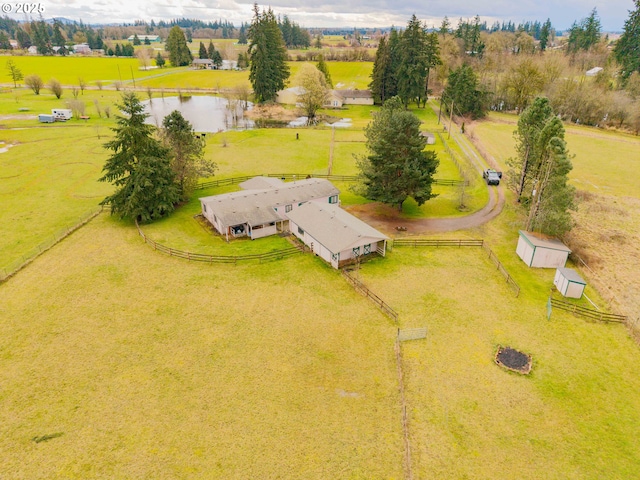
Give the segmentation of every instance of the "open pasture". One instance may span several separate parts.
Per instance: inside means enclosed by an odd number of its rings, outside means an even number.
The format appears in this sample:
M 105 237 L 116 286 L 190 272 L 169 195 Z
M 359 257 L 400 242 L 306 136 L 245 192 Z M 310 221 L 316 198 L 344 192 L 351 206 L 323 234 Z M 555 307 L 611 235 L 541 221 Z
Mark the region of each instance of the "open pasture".
M 378 311 L 343 281 L 338 273 L 308 255 L 262 264 L 227 266 L 189 263 L 159 254 L 143 243 L 135 230 L 103 214 L 0 287 L 0 445 L 2 478 L 181 477 L 238 478 L 400 478 L 402 474 L 402 445 L 393 348 L 394 329 Z
M 553 278 L 552 272 L 527 269 L 522 262 L 511 267 L 512 273 L 528 274 L 530 287 L 517 299 L 480 248 L 426 248 L 396 247 L 384 261 L 367 264 L 360 272 L 360 279 L 399 312 L 401 328 L 428 326 L 427 339 L 402 343 L 414 478 L 495 478 L 497 472 L 508 472 L 514 478 L 532 479 L 631 478 L 640 463 L 640 449 L 635 441 L 640 431 L 640 399 L 634 393 L 640 386 L 635 367 L 640 359 L 640 353 L 623 325 L 590 323 L 554 309 L 550 322 L 546 317 L 545 302 Z M 498 345 L 515 347 L 533 356 L 533 371 L 528 377 L 505 371 L 493 362 Z
M 126 82 L 140 79 L 157 74 L 160 70 L 139 70 L 140 64 L 139 60 L 135 58 L 89 57 L 81 57 L 25 56 L 12 56 L 11 58 L 25 76 L 36 74 L 42 78 L 45 84 L 53 77 L 65 85 L 78 85 L 78 79 L 82 78 L 89 86 L 94 86 L 97 80 L 102 81 L 104 85 L 110 85 L 117 81 Z M 5 75 L 2 82 L 7 86 L 10 79 Z

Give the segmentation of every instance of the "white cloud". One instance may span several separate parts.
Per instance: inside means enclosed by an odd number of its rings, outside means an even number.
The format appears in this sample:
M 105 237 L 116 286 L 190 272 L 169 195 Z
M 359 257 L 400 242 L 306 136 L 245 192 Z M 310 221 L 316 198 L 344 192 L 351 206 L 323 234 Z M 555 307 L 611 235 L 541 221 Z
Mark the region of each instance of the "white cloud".
M 478 14 L 490 24 L 495 20 L 516 22 L 551 19 L 553 26 L 561 29 L 568 28 L 572 23 L 588 16 L 593 8 L 597 9 L 604 31 L 621 30 L 629 10 L 635 9 L 633 0 L 524 0 L 483 0 L 479 1 L 459 0 L 356 0 L 328 0 L 314 3 L 307 0 L 273 0 L 267 4 L 278 14 L 287 15 L 293 20 L 307 27 L 336 26 L 354 27 L 404 25 L 413 13 L 432 24 L 438 24 L 446 14 L 455 26 L 459 18 L 468 19 Z M 161 0 L 156 3 L 139 0 L 48 0 L 45 5 L 45 18 L 62 17 L 93 23 L 124 22 L 132 23 L 136 20 L 167 20 L 179 17 L 195 18 L 209 20 L 226 19 L 236 24 L 251 21 L 253 1 L 247 0 Z M 14 18 L 22 20 L 23 16 L 12 14 Z

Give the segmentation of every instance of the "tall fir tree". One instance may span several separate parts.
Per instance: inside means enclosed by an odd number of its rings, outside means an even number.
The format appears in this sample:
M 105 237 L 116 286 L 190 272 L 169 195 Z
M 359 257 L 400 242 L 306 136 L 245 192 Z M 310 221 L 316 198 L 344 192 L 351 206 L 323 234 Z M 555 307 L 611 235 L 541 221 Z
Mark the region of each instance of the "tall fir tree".
M 318 56 L 317 69 L 321 72 L 322 72 L 325 78 L 327 86 L 330 88 L 333 88 L 333 84 L 331 76 L 326 63 L 324 60 L 324 57 L 321 52 Z
M 209 58 L 206 47 L 205 47 L 203 42 L 200 42 L 199 45 L 199 58 L 202 59 L 207 59 Z
M 99 181 L 112 183 L 116 187 L 116 191 L 104 199 L 101 204 L 110 206 L 111 214 L 143 222 L 149 222 L 171 213 L 179 199 L 178 190 L 175 183 L 175 176 L 170 164 L 170 151 L 159 142 L 153 135 L 156 128 L 144 122 L 147 117 L 143 106 L 135 93 L 129 92 L 122 95 L 122 103 L 118 105 L 124 116 L 116 116 L 115 138 L 103 146 L 113 152 L 103 167 L 104 174 Z
M 614 55 L 621 68 L 621 76 L 626 80 L 635 72 L 640 72 L 640 0 L 634 0 L 635 10 L 629 12 L 629 18 L 625 21 L 623 33 L 617 42 L 614 48 Z
M 401 55 L 399 68 L 397 72 L 398 84 L 398 90 L 397 94 L 402 100 L 406 109 L 411 101 L 416 101 L 419 105 L 423 95 L 427 69 L 425 32 L 421 23 L 414 13 L 408 23 L 406 28 L 402 34 L 400 42 Z
M 369 84 L 374 100 L 375 104 L 382 104 L 389 98 L 387 93 L 388 89 L 387 80 L 389 78 L 388 71 L 390 67 L 390 49 L 387 41 L 387 37 L 383 36 L 380 40 L 376 53 L 371 76 L 371 81 Z
M 250 65 L 249 79 L 253 88 L 255 100 L 259 103 L 274 101 L 278 91 L 283 89 L 289 76 L 289 68 L 287 64 L 288 57 L 281 30 L 271 9 L 260 11 L 257 2 L 254 6 L 254 15 L 249 31 L 250 44 L 248 50 Z
M 176 24 L 170 31 L 166 43 L 165 48 L 168 52 L 169 56 L 169 60 L 174 67 L 189 65 L 193 59 L 184 34 L 181 28 Z
M 381 110 L 375 114 L 374 118 L 365 129 L 367 155 L 360 157 L 357 161 L 360 172 L 360 183 L 355 189 L 366 198 L 395 206 L 401 211 L 404 201 L 411 196 L 420 205 L 437 195 L 432 193 L 433 176 L 439 163 L 435 151 L 425 151 L 426 139 L 420 133 L 420 120 L 411 112 L 405 110 L 401 99 L 396 96 L 386 101 Z
M 448 113 L 455 113 L 461 115 L 469 115 L 474 119 L 483 117 L 486 113 L 485 93 L 480 90 L 478 78 L 471 66 L 467 64 L 464 64 L 449 74 L 447 83 L 442 96 L 445 111 Z

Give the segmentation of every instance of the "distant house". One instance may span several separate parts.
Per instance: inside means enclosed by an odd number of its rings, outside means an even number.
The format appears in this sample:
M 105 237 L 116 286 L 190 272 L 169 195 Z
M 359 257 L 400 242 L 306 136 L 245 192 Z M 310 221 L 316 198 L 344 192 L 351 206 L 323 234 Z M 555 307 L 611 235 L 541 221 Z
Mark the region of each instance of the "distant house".
M 519 231 L 519 238 L 516 251 L 518 255 L 529 267 L 548 268 L 557 268 L 564 267 L 571 251 L 570 249 L 557 239 L 533 232 Z
M 362 90 L 357 89 L 353 90 L 335 90 L 336 93 L 340 95 L 343 99 L 343 105 L 373 105 L 374 101 L 372 93 L 370 90 Z
M 595 76 L 602 71 L 603 71 L 603 68 L 601 67 L 595 67 L 587 71 L 586 72 L 586 76 Z
M 39 54 L 38 53 L 38 50 L 36 46 L 34 45 L 30 46 L 29 46 L 27 50 L 28 54 L 35 55 Z
M 285 183 L 284 182 L 268 185 L 268 181 L 257 178 L 250 184 L 243 184 L 246 190 L 208 197 L 200 198 L 203 215 L 214 227 L 220 234 L 225 236 L 228 241 L 230 237 L 240 237 L 247 236 L 252 239 L 265 237 L 286 229 L 288 222 L 287 214 L 309 201 L 314 200 L 330 203 L 338 203 L 339 190 L 327 180 L 314 178 Z
M 10 44 L 12 49 L 18 49 L 19 47 L 19 45 L 17 41 L 15 40 L 9 40 Z
M 222 60 L 222 65 L 218 68 L 221 70 L 233 70 L 237 69 L 237 64 L 238 62 L 234 60 Z
M 332 108 L 340 108 L 344 105 L 374 105 L 373 97 L 370 90 L 329 90 L 324 106 Z M 296 105 L 299 101 L 298 97 L 306 92 L 302 86 L 297 86 L 278 91 L 276 101 L 278 103 Z
M 335 268 L 339 268 L 345 264 L 352 263 L 360 257 L 376 253 L 384 257 L 386 250 L 386 243 L 389 238 L 369 225 L 350 214 L 335 204 L 313 201 L 304 204 L 294 211 L 288 213 L 290 231 L 304 242 L 314 253 L 322 258 Z
M 195 69 L 212 69 L 215 67 L 214 62 L 210 59 L 194 59 L 192 62 L 192 67 Z
M 91 54 L 92 50 L 91 49 L 87 43 L 83 43 L 79 44 L 73 45 L 72 49 L 75 54 Z
M 137 35 L 139 40 L 143 43 L 147 40 L 149 40 L 149 42 L 160 42 L 161 40 L 160 36 L 156 35 Z M 128 42 L 133 42 L 136 35 L 132 35 L 128 37 Z
M 298 97 L 303 94 L 307 91 L 301 86 L 297 86 L 281 90 L 277 92 L 276 101 L 277 103 L 284 104 L 296 105 L 298 102 Z

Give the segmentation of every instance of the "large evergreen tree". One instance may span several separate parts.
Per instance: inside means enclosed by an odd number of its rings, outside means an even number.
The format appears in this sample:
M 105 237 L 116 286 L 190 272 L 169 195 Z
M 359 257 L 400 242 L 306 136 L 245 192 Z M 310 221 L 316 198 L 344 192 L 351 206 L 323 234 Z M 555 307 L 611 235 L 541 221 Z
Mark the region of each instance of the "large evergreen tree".
M 333 84 L 331 76 L 326 63 L 324 60 L 324 57 L 322 53 L 319 53 L 318 56 L 317 69 L 324 75 L 326 82 L 326 83 L 329 88 L 333 88 Z
M 594 8 L 588 17 L 582 20 L 578 23 L 574 22 L 569 31 L 569 37 L 567 43 L 567 53 L 574 54 L 581 50 L 587 51 L 594 46 L 600 41 L 601 33 L 601 24 L 596 9 Z
M 165 48 L 168 52 L 169 56 L 169 60 L 174 67 L 188 65 L 192 62 L 193 58 L 189 48 L 184 34 L 181 28 L 176 24 L 170 31 L 166 43 Z
M 200 42 L 199 45 L 199 58 L 202 59 L 207 59 L 209 58 L 207 50 L 203 42 Z
M 254 3 L 254 15 L 249 31 L 250 42 L 248 52 L 250 63 L 250 72 L 249 79 L 253 87 L 255 100 L 261 103 L 275 100 L 277 92 L 285 87 L 286 81 L 289 76 L 289 68 L 287 64 L 287 53 L 282 34 L 272 9 L 260 12 L 258 5 Z
M 419 105 L 424 92 L 424 87 L 427 69 L 426 49 L 425 32 L 421 23 L 414 14 L 408 23 L 406 28 L 402 34 L 400 41 L 400 50 L 401 52 L 399 68 L 397 72 L 398 86 L 398 95 L 402 100 L 406 108 L 411 101 L 416 101 Z
M 470 115 L 474 118 L 481 118 L 486 114 L 485 95 L 479 88 L 479 82 L 477 76 L 470 65 L 464 64 L 449 74 L 447 84 L 442 96 L 445 110 L 450 114 L 452 107 L 455 114 L 462 115 Z
M 572 221 L 569 211 L 575 209 L 574 195 L 575 189 L 567 183 L 568 175 L 572 168 L 564 139 L 565 131 L 561 121 L 554 113 L 547 99 L 538 97 L 521 115 L 515 132 L 517 157 L 508 162 L 514 168 L 512 176 L 517 181 L 515 185 L 518 200 L 528 209 L 527 221 L 524 229 L 538 231 L 551 235 L 561 236 L 572 228 Z
M 640 72 L 640 0 L 634 0 L 635 6 L 635 10 L 629 12 L 629 18 L 625 21 L 623 33 L 617 42 L 614 48 L 614 54 L 617 61 L 621 66 L 621 74 L 625 80 L 635 72 Z
M 44 55 L 49 55 L 53 52 L 47 26 L 43 20 L 38 21 L 31 21 L 31 31 L 33 43 L 37 48 L 39 54 Z
M 434 174 L 439 163 L 434 151 L 425 151 L 426 139 L 420 133 L 420 121 L 412 112 L 406 111 L 400 97 L 393 97 L 386 102 L 365 130 L 368 155 L 358 158 L 358 166 L 360 170 L 360 183 L 357 188 L 362 195 L 369 199 L 396 206 L 401 212 L 404 201 L 411 196 L 419 205 L 436 196 L 431 189 Z
M 550 119 L 554 113 L 548 99 L 539 96 L 528 108 L 523 111 L 518 120 L 518 127 L 515 134 L 517 156 L 509 159 L 508 163 L 515 175 L 512 181 L 514 185 L 518 203 L 531 195 L 533 181 L 539 169 L 539 161 L 540 157 L 538 137 L 543 127 Z
M 59 47 L 58 52 L 61 56 L 66 56 L 67 52 L 66 43 L 63 35 L 61 29 L 60 23 L 56 20 L 53 27 L 53 37 L 52 41 L 54 45 Z
M 400 67 L 401 57 L 401 38 L 397 31 L 392 27 L 388 37 L 382 37 L 377 51 L 372 74 L 371 75 L 372 80 L 369 86 L 371 90 L 376 104 L 383 104 L 387 100 L 398 94 L 398 71 Z
M 100 203 L 110 205 L 111 213 L 119 215 L 123 218 L 128 218 L 146 222 L 159 218 L 172 212 L 179 199 L 178 189 L 175 183 L 175 176 L 170 165 L 170 151 L 159 142 L 153 135 L 155 127 L 144 122 L 147 117 L 143 106 L 134 92 L 123 94 L 122 103 L 118 105 L 124 116 L 117 116 L 114 139 L 104 145 L 112 154 L 107 160 L 103 168 L 104 175 L 98 180 L 112 183 L 116 188 L 115 192 Z

